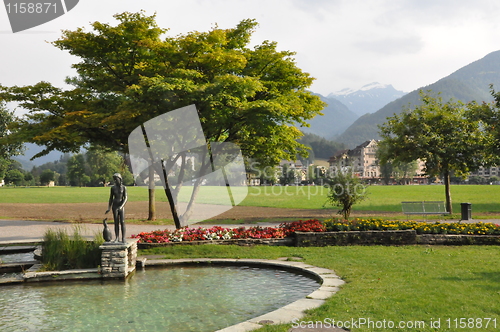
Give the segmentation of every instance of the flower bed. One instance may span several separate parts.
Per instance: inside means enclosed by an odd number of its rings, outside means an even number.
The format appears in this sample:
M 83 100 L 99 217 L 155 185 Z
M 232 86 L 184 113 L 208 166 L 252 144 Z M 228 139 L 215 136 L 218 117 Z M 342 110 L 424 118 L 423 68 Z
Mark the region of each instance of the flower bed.
M 196 228 L 185 227 L 177 230 L 159 230 L 151 232 L 143 232 L 131 237 L 139 239 L 139 243 L 162 243 L 223 240 L 244 239 L 281 239 L 292 236 L 297 232 L 329 232 L 370 231 L 394 231 L 413 230 L 418 234 L 435 234 L 480 235 L 500 235 L 500 225 L 480 222 L 476 223 L 443 223 L 437 222 L 433 223 L 410 221 L 395 221 L 379 219 L 365 219 L 358 218 L 350 220 L 335 219 L 322 222 L 316 219 L 302 220 L 289 223 L 283 223 L 276 227 L 263 227 L 257 226 L 253 227 L 225 228 L 218 226 L 207 228 L 200 227 Z
M 337 219 L 324 222 L 327 231 L 357 231 L 380 230 L 415 230 L 419 234 L 451 234 L 474 235 L 500 235 L 500 225 L 496 224 L 479 222 L 475 223 L 462 223 L 458 222 L 446 223 L 435 222 L 435 223 L 408 221 L 394 221 L 379 219 L 365 219 L 357 218 L 349 221 Z
M 323 223 L 315 219 L 303 221 L 298 221 L 290 223 L 283 223 L 276 227 L 262 227 L 258 226 L 246 228 L 245 227 L 233 228 L 224 228 L 219 226 L 215 226 L 207 229 L 202 227 L 194 228 L 186 227 L 172 231 L 168 230 L 159 230 L 151 232 L 143 232 L 136 235 L 132 235 L 132 238 L 139 238 L 139 243 L 163 243 L 187 241 L 219 240 L 240 239 L 257 239 L 284 238 L 293 235 L 296 231 L 309 232 L 321 232 L 326 230 Z

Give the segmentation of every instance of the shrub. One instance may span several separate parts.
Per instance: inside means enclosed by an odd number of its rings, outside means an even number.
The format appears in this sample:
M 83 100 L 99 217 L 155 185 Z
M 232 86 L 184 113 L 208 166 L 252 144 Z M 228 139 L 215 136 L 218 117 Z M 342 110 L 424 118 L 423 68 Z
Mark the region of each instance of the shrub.
M 346 219 L 350 216 L 353 205 L 363 201 L 367 196 L 366 190 L 367 186 L 362 183 L 360 178 L 355 175 L 350 169 L 336 171 L 332 176 L 327 179 L 328 194 L 327 195 L 327 203 L 342 208 L 337 212 Z
M 93 241 L 87 241 L 80 233 L 80 229 L 75 227 L 71 238 L 64 229 L 53 230 L 49 229 L 45 232 L 42 253 L 43 270 L 60 270 L 86 268 L 96 268 L 100 263 L 101 255 L 99 246 L 105 242 L 101 234 L 96 234 Z

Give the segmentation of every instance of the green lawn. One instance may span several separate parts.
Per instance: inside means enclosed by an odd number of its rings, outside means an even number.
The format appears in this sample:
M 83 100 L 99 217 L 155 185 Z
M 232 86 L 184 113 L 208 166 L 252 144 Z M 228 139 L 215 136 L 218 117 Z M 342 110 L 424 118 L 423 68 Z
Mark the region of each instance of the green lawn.
M 208 245 L 202 246 L 178 246 L 141 250 L 140 254 L 164 254 L 166 258 L 190 258 L 199 257 L 222 258 L 260 258 L 275 259 L 279 257 L 302 257 L 304 262 L 317 266 L 334 270 L 346 283 L 337 294 L 331 297 L 322 307 L 312 310 L 302 321 L 322 322 L 325 318 L 345 321 L 362 318 L 374 321 L 413 322 L 422 321 L 426 324 L 425 328 L 378 329 L 368 328 L 355 328 L 351 331 L 498 331 L 500 327 L 500 269 L 497 264 L 500 259 L 500 252 L 496 246 L 431 247 L 425 246 L 408 246 L 400 247 L 378 246 L 361 246 L 306 248 L 259 246 L 249 247 Z M 459 324 L 461 318 L 474 319 L 474 327 L 462 329 L 454 327 L 455 321 Z M 290 325 L 264 327 L 258 331 L 288 331 Z M 429 327 L 430 322 L 441 321 L 441 329 L 436 329 Z M 492 319 L 487 329 L 485 326 L 488 318 Z M 450 319 L 451 328 L 447 327 L 446 319 Z M 492 320 L 496 319 L 496 329 Z
M 320 186 L 273 186 L 249 187 L 247 196 L 239 205 L 285 208 L 312 209 L 333 208 L 324 206 L 326 199 L 327 189 Z M 100 202 L 107 201 L 109 196 L 109 188 L 47 187 L 36 187 L 30 188 L 18 187 L 16 188 L 0 188 L 0 203 L 71 203 Z M 421 186 L 372 186 L 368 188 L 368 199 L 354 206 L 354 211 L 401 212 L 401 201 L 444 200 L 444 187 L 440 185 L 423 185 Z M 472 203 L 473 213 L 500 213 L 500 186 L 494 185 L 456 185 L 451 188 L 454 212 L 460 213 L 460 203 L 465 202 Z M 216 202 L 226 189 L 222 187 L 203 187 L 200 196 L 200 202 L 211 203 Z M 147 189 L 140 187 L 128 187 L 129 201 L 147 201 Z M 162 188 L 157 188 L 156 193 L 157 201 L 167 201 Z M 245 194 L 245 188 L 233 187 L 234 192 L 241 195 Z M 187 191 L 193 187 L 185 187 L 186 191 L 180 196 L 180 200 L 187 200 Z

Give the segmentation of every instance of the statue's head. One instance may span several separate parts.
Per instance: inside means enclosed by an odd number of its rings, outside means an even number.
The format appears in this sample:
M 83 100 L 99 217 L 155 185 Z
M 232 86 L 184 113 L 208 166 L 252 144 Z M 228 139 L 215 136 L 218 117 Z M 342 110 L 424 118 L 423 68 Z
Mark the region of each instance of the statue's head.
M 114 179 L 116 183 L 119 179 L 120 184 L 122 181 L 122 177 L 120 173 L 116 173 L 113 175 L 113 179 Z

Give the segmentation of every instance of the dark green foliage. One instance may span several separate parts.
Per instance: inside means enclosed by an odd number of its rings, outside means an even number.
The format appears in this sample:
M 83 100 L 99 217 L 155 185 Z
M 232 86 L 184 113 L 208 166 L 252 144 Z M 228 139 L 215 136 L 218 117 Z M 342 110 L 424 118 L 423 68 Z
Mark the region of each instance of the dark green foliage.
M 87 268 L 95 268 L 100 265 L 101 253 L 98 247 L 105 242 L 101 234 L 96 234 L 94 241 L 87 241 L 80 233 L 80 229 L 75 226 L 73 236 L 68 235 L 64 229 L 53 230 L 49 229 L 45 232 L 42 255 L 42 261 L 44 270 L 61 270 Z
M 313 134 L 306 133 L 299 141 L 300 143 L 310 147 L 314 154 L 315 158 L 328 159 L 332 156 L 338 151 L 345 149 L 345 145 L 334 141 L 328 140 L 320 136 Z

